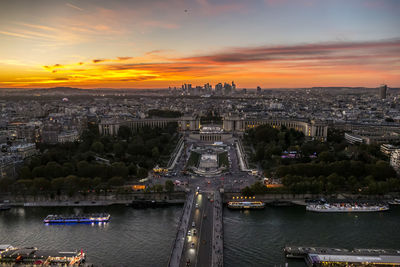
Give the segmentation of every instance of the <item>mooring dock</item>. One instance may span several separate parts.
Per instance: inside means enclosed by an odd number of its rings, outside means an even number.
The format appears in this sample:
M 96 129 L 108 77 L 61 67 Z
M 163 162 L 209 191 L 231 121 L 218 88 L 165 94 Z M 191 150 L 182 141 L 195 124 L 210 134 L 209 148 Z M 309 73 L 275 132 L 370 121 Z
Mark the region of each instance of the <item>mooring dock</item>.
M 300 258 L 304 259 L 307 265 L 311 267 L 330 266 L 333 264 L 336 266 L 366 266 L 364 265 L 373 266 L 400 266 L 400 250 L 388 249 L 354 249 L 352 250 L 340 248 L 308 247 L 294 246 L 288 246 L 284 248 L 285 257 L 290 258 Z

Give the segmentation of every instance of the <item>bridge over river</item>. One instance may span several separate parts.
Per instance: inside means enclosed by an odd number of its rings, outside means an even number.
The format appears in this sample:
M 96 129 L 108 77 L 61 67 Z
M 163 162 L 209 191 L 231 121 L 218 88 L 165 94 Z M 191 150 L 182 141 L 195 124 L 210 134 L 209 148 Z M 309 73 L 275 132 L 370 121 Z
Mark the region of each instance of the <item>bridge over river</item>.
M 181 215 L 180 222 L 168 264 L 169 267 L 196 266 L 205 266 L 223 267 L 223 233 L 222 210 L 222 201 L 220 193 L 216 191 L 201 191 L 203 192 L 189 193 Z

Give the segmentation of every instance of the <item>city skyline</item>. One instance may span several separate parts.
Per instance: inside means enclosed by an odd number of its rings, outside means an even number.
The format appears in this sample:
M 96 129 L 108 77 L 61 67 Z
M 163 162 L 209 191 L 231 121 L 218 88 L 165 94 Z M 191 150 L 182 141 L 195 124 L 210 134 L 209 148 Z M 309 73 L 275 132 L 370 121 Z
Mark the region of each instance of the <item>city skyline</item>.
M 179 87 L 184 83 L 199 85 L 235 81 L 239 88 L 291 88 L 321 86 L 332 86 L 377 87 L 384 82 L 390 87 L 400 87 L 400 37 L 398 33 L 400 2 L 390 0 L 350 1 L 322 1 L 310 0 L 288 1 L 269 0 L 246 3 L 239 1 L 213 1 L 201 0 L 188 2 L 180 1 L 105 1 L 54 1 L 44 0 L 36 1 L 19 0 L 0 4 L 0 88 L 44 88 L 62 86 L 85 88 L 158 88 Z

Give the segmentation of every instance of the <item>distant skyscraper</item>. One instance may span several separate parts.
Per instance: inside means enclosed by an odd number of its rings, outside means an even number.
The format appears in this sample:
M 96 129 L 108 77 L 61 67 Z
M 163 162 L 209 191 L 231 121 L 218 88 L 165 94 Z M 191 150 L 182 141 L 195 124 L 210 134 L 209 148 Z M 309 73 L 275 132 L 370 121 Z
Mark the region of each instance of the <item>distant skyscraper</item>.
M 261 94 L 261 87 L 259 86 L 257 86 L 257 94 Z
M 232 86 L 228 83 L 224 83 L 224 95 L 230 95 L 232 91 Z
M 380 92 L 379 90 L 380 98 L 381 99 L 386 99 L 387 93 L 387 85 L 384 84 L 380 86 Z
M 223 86 L 222 88 L 222 83 L 219 83 L 215 85 L 215 93 L 216 95 L 220 95 L 222 94 L 222 90 Z

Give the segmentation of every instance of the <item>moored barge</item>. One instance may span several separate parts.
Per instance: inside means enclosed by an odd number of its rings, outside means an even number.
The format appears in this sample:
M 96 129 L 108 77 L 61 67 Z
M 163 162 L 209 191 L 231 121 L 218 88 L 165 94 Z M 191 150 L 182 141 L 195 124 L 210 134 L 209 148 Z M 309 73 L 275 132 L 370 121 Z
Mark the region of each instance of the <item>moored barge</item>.
M 351 250 L 340 248 L 309 247 L 294 246 L 288 246 L 283 249 L 286 257 L 287 258 L 295 258 L 304 259 L 308 267 L 337 266 L 400 266 L 400 250 L 394 249 L 355 249 Z
M 45 223 L 51 224 L 60 223 L 99 223 L 108 222 L 110 219 L 110 214 L 104 213 L 99 213 L 95 214 L 73 215 L 49 215 L 42 221 Z
M 306 210 L 308 211 L 317 212 L 323 212 L 327 213 L 332 212 L 374 212 L 385 211 L 389 210 L 389 206 L 385 205 L 367 205 L 363 204 L 357 205 L 358 204 L 338 203 L 329 204 L 325 203 L 327 204 L 311 204 L 306 206 Z
M 0 245 L 0 266 L 82 266 L 85 262 L 86 258 L 86 254 L 82 251 L 64 252 L 60 252 L 56 250 L 42 250 L 35 247 L 29 247 L 19 248 L 8 245 Z

